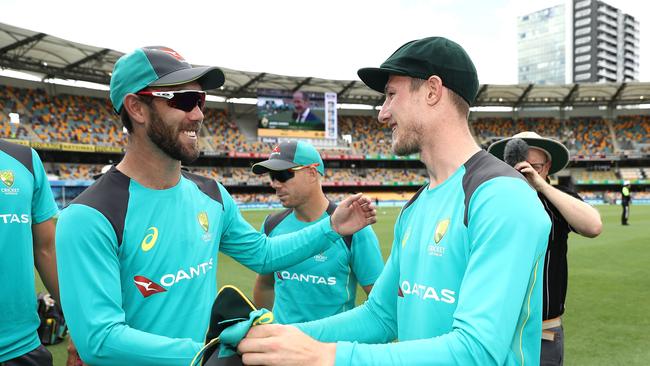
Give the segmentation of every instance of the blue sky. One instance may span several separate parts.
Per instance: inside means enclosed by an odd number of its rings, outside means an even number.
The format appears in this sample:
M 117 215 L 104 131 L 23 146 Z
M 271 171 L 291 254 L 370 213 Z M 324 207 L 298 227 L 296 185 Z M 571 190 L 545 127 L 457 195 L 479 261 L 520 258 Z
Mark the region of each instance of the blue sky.
M 54 35 L 69 40 L 126 52 L 144 45 L 165 45 L 175 49 L 192 63 L 213 65 L 243 70 L 298 76 L 312 76 L 337 79 L 356 79 L 356 70 L 361 67 L 378 65 L 398 47 L 409 40 L 435 35 L 445 36 L 463 45 L 476 63 L 481 83 L 510 84 L 517 82 L 516 25 L 517 16 L 558 4 L 563 0 L 447 0 L 431 1 L 351 0 L 201 1 L 161 0 L 157 1 L 115 0 L 109 2 L 83 1 L 1 0 L 0 22 Z M 650 81 L 650 71 L 647 66 L 650 57 L 650 4 L 637 0 L 607 0 L 606 2 L 636 17 L 641 22 L 641 81 Z

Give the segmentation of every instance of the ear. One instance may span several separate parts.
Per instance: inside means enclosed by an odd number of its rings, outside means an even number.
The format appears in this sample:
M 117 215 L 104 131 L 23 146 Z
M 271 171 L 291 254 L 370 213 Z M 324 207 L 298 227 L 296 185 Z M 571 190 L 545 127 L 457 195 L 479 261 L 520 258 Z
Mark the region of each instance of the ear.
M 437 104 L 440 100 L 442 96 L 443 85 L 440 77 L 436 75 L 432 75 L 427 79 L 425 83 L 426 89 L 426 94 L 425 99 L 428 105 L 433 106 Z
M 132 122 L 134 126 L 137 124 L 144 124 L 149 112 L 145 105 L 145 103 L 141 100 L 134 94 L 127 94 L 124 99 L 123 106 L 127 111 Z
M 310 170 L 309 168 L 310 176 L 311 180 L 314 181 L 319 179 L 319 177 L 320 173 L 318 172 L 316 168 L 311 168 Z

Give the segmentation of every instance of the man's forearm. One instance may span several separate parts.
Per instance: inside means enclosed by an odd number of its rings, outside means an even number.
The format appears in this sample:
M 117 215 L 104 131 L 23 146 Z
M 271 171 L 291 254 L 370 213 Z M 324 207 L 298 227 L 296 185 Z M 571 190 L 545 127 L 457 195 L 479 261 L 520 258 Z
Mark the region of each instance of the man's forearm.
M 602 228 L 602 224 L 599 212 L 592 206 L 555 188 L 547 183 L 540 191 L 560 212 L 569 224 L 582 235 L 589 237 L 594 237 L 600 234 Z

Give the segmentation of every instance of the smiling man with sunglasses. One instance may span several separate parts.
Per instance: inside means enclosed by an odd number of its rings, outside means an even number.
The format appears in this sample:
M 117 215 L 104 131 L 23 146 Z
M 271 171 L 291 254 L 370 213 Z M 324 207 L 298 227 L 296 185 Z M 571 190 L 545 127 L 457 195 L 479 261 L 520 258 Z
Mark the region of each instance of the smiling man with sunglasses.
M 254 299 L 257 306 L 272 309 L 277 322 L 284 324 L 316 320 L 352 309 L 355 305 L 357 282 L 368 295 L 374 283 L 383 269 L 383 262 L 377 238 L 372 228 L 368 226 L 353 235 L 344 237 L 325 251 L 293 266 L 287 267 L 270 274 L 259 275 L 256 280 L 254 291 Z M 271 185 L 286 210 L 270 215 L 265 220 L 261 230 L 267 235 L 274 236 L 290 233 L 315 224 L 331 215 L 336 208 L 336 204 L 328 200 L 322 190 L 321 179 L 325 175 L 324 164 L 318 152 L 311 144 L 301 141 L 288 141 L 280 144 L 274 148 L 268 159 L 253 165 L 252 170 L 255 174 L 269 174 Z
M 224 82 L 223 72 L 215 67 L 193 67 L 176 52 L 165 47 L 145 47 L 123 56 L 115 64 L 111 79 L 110 99 L 129 134 L 125 157 L 75 199 L 61 214 L 56 230 L 59 273 L 62 303 L 69 327 L 82 359 L 91 365 L 187 365 L 202 346 L 216 292 L 217 255 L 219 250 L 256 272 L 266 273 L 295 264 L 324 251 L 345 235 L 350 235 L 375 221 L 376 213 L 369 199 L 358 195 L 345 200 L 331 217 L 302 231 L 271 239 L 251 227 L 242 217 L 234 201 L 220 183 L 181 170 L 181 162 L 191 162 L 199 156 L 198 138 L 204 116 L 205 90 L 219 88 Z

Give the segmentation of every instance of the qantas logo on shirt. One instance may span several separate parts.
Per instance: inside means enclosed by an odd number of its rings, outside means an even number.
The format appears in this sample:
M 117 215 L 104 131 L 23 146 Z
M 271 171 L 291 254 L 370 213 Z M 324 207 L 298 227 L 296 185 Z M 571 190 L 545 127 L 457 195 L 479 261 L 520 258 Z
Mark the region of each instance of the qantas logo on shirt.
M 321 284 L 329 286 L 333 286 L 336 285 L 336 277 L 325 277 L 307 274 L 297 273 L 291 273 L 287 271 L 283 271 L 281 272 L 276 272 L 276 275 L 279 280 L 288 280 L 301 282 L 305 282 L 315 284 Z
M 0 222 L 4 223 L 5 224 L 28 224 L 30 221 L 30 216 L 27 214 L 18 214 L 11 213 L 7 214 L 0 214 Z
M 136 286 L 141 293 L 145 298 L 157 293 L 168 291 L 158 284 L 143 276 L 134 276 L 134 282 Z
M 422 300 L 432 300 L 451 304 L 455 303 L 455 291 L 448 289 L 437 290 L 432 287 L 415 283 L 411 284 L 411 282 L 404 280 L 398 288 L 398 297 L 414 296 Z
M 142 276 L 134 276 L 134 282 L 144 297 L 147 297 L 156 293 L 165 292 L 171 287 L 180 282 L 186 280 L 190 280 L 207 274 L 213 267 L 213 258 L 210 258 L 207 262 L 203 262 L 187 268 L 182 268 L 172 273 L 168 273 L 161 276 L 158 283 L 154 282 L 146 277 Z

